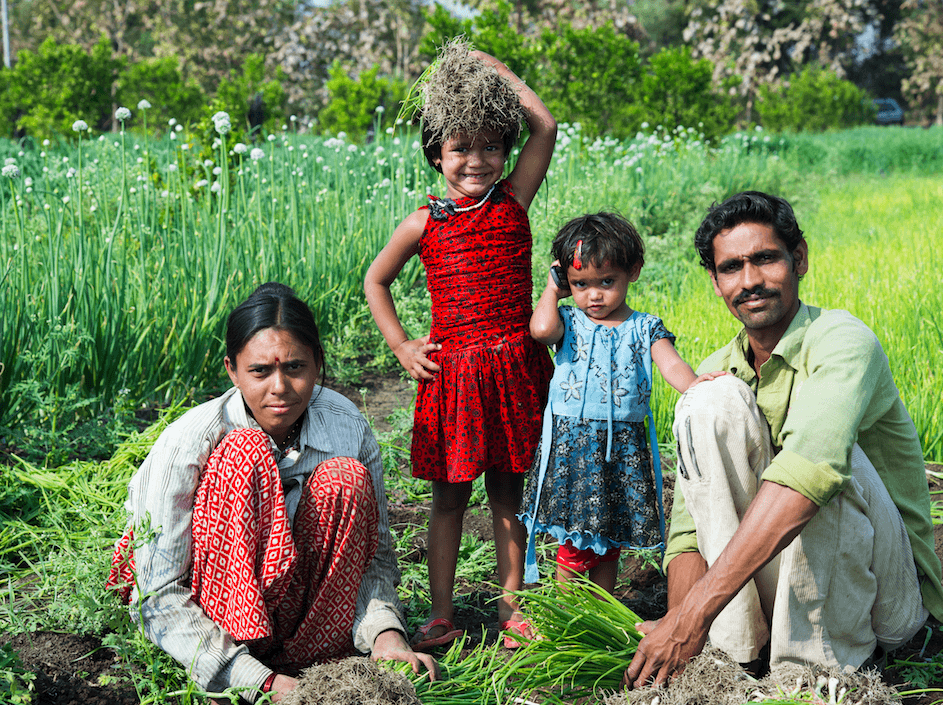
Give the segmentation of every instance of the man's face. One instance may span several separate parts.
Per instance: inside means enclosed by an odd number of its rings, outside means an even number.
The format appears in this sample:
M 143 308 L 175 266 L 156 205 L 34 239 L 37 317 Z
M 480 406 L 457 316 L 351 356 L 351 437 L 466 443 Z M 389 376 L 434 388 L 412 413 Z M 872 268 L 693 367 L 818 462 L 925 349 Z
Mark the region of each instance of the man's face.
M 715 293 L 723 298 L 729 310 L 748 330 L 766 333 L 784 333 L 799 307 L 798 279 L 808 271 L 807 245 L 804 239 L 794 252 L 789 252 L 770 226 L 756 223 L 742 223 L 728 230 L 721 231 L 713 240 L 715 270 L 711 275 Z

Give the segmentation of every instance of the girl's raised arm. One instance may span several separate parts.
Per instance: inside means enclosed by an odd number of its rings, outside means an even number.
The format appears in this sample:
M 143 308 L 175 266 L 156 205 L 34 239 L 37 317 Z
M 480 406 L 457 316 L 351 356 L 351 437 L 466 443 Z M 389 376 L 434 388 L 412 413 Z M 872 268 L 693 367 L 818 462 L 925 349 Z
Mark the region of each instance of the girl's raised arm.
M 549 110 L 535 93 L 502 62 L 484 52 L 474 51 L 472 55 L 494 66 L 500 75 L 508 79 L 517 91 L 526 114 L 529 136 L 522 148 L 515 167 L 508 178 L 517 199 L 525 209 L 528 209 L 542 183 L 550 164 L 556 140 L 557 124 Z
M 377 256 L 369 268 L 365 277 L 364 288 L 366 298 L 373 317 L 382 335 L 400 363 L 414 379 L 431 379 L 440 368 L 437 364 L 428 359 L 427 353 L 440 348 L 437 344 L 430 343 L 428 335 L 413 340 L 409 339 L 397 315 L 390 287 L 408 260 L 418 253 L 419 243 L 428 215 L 428 210 L 418 210 L 411 214 L 397 227 L 388 243 Z

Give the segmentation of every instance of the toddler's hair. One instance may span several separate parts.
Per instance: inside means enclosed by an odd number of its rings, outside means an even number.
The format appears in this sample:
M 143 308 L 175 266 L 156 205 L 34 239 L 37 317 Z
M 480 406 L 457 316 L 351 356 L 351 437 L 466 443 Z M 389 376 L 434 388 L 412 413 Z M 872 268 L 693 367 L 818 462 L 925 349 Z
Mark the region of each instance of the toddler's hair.
M 644 243 L 634 226 L 622 216 L 607 212 L 593 213 L 573 219 L 563 226 L 552 243 L 552 256 L 559 261 L 565 271 L 573 264 L 575 251 L 578 242 L 582 240 L 581 251 L 582 262 L 591 262 L 596 268 L 606 264 L 628 272 L 637 266 L 641 267 L 644 263 Z
M 442 48 L 434 68 L 422 86 L 423 104 L 419 115 L 422 123 L 422 149 L 427 160 L 436 170 L 441 171 L 435 160 L 440 159 L 442 144 L 458 134 L 473 136 L 487 130 L 500 134 L 507 158 L 518 139 L 525 114 L 518 95 L 510 81 L 500 75 L 494 67 L 471 55 L 471 47 L 462 36 L 452 40 Z

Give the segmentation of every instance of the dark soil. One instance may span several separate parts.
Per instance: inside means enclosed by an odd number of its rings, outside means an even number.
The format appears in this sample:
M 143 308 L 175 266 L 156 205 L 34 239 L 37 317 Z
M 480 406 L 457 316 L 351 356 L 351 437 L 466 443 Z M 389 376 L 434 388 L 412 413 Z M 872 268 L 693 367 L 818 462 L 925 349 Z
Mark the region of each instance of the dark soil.
M 46 632 L 0 637 L 0 645 L 8 642 L 19 656 L 25 670 L 36 673 L 34 705 L 129 705 L 139 702 L 138 696 L 120 675 L 125 672 L 113 651 L 104 647 L 98 637 Z M 350 398 L 369 416 L 380 431 L 391 430 L 386 418 L 394 411 L 410 405 L 414 394 L 414 385 L 396 375 L 368 375 L 357 385 L 327 384 Z M 629 557 L 624 559 L 615 595 L 642 618 L 656 618 L 666 611 L 666 580 L 656 568 L 637 559 Z M 469 645 L 473 646 L 484 629 L 485 641 L 490 643 L 498 638 L 500 630 L 493 601 L 498 593 L 493 586 L 497 579 L 495 573 L 476 585 L 461 581 L 456 586 L 457 604 L 456 625 L 470 633 Z M 943 651 L 943 629 L 931 618 L 930 642 L 923 644 L 929 630 L 923 630 L 908 644 L 897 651 L 890 660 L 884 679 L 903 690 L 905 685 L 893 663 L 895 659 L 930 657 Z M 401 530 L 406 525 L 427 526 L 429 507 L 395 501 L 390 506 L 390 525 Z M 486 541 L 494 540 L 488 506 L 477 506 L 466 512 L 463 531 Z M 421 532 L 408 552 L 398 557 L 402 565 L 422 561 L 426 548 Z M 940 701 L 943 694 L 905 699 L 909 705 L 928 705 Z M 943 525 L 935 528 L 937 554 L 943 558 Z M 931 490 L 943 490 L 943 483 L 931 478 Z M 102 676 L 117 676 L 116 683 L 105 677 L 106 686 L 100 684 Z M 943 688 L 943 677 L 929 687 Z M 935 472 L 943 472 L 943 466 L 929 466 Z

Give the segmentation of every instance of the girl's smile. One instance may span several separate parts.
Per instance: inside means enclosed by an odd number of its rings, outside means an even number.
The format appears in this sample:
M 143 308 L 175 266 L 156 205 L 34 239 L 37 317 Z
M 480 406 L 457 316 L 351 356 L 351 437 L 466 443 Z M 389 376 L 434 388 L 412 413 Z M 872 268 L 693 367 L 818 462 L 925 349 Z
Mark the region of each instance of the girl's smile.
M 454 199 L 469 197 L 480 198 L 503 176 L 506 156 L 500 133 L 488 130 L 473 136 L 457 135 L 444 142 L 441 149 L 441 157 L 436 163 L 441 169 L 447 185 L 447 197 Z

